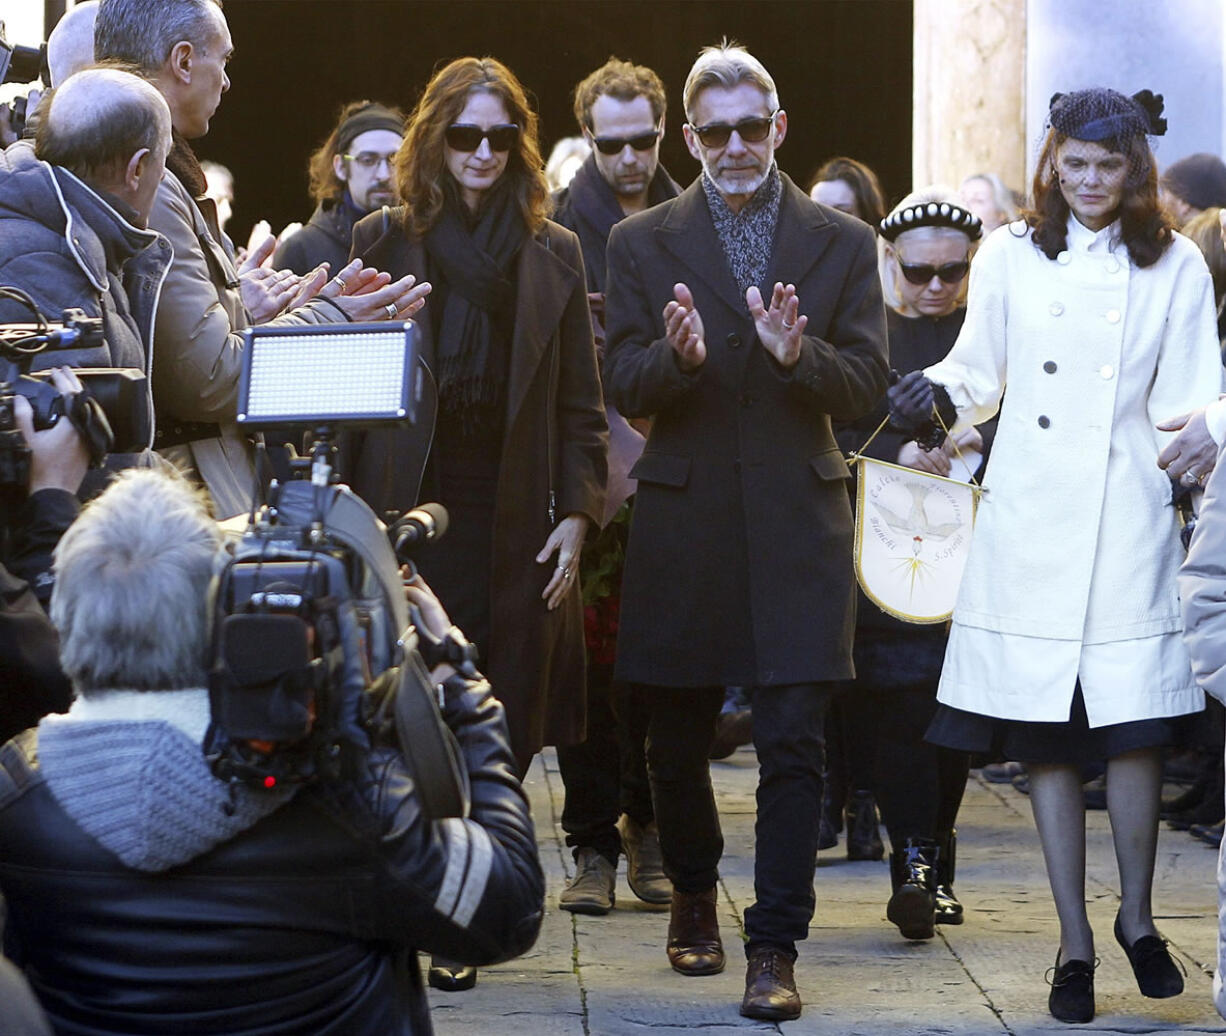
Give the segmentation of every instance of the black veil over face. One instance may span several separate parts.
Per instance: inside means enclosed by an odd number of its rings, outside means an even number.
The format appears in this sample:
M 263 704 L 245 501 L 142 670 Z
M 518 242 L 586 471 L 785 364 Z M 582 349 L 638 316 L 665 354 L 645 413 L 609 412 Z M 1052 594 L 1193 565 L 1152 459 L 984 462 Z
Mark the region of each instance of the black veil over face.
M 1109 151 L 1121 154 L 1129 159 L 1129 185 L 1135 185 L 1145 180 L 1153 164 L 1152 151 L 1157 138 L 1165 133 L 1168 124 L 1163 116 L 1163 96 L 1144 89 L 1130 97 L 1108 88 L 1098 87 L 1067 93 L 1057 93 L 1052 96 L 1045 130 L 1055 132 L 1045 135 L 1049 143 L 1052 158 L 1057 147 L 1067 138 L 1098 144 Z
M 1132 261 L 1141 268 L 1153 264 L 1171 242 L 1171 229 L 1157 198 L 1157 178 L 1152 146 L 1166 131 L 1162 96 L 1145 89 L 1130 97 L 1102 86 L 1052 96 L 1034 176 L 1031 209 L 1026 218 L 1033 230 L 1035 244 L 1052 260 L 1065 248 L 1068 207 L 1060 192 L 1055 169 L 1057 154 L 1062 144 L 1071 139 L 1096 145 L 1125 157 L 1127 164 L 1125 187 L 1118 212 L 1122 234 Z

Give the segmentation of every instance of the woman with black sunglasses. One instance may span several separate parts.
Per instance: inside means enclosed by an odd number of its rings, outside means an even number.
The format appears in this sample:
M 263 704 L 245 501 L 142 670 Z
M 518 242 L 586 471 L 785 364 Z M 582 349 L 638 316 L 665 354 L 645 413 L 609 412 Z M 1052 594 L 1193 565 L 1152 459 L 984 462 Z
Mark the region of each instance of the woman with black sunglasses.
M 967 780 L 969 755 L 926 744 L 923 736 L 936 710 L 936 692 L 946 640 L 944 626 L 911 625 L 884 613 L 862 594 L 859 601 L 854 656 L 857 677 L 847 694 L 874 715 L 874 788 L 891 844 L 890 864 L 892 891 L 886 915 L 906 939 L 932 939 L 935 923 L 962 924 L 964 910 L 953 893 L 955 821 Z M 982 232 L 979 220 L 959 205 L 956 193 L 936 185 L 909 194 L 879 223 L 879 268 L 885 296 L 891 368 L 903 373 L 920 369 L 946 356 L 965 319 L 964 290 L 970 259 Z M 912 436 L 886 425 L 862 452 L 876 459 L 949 477 L 958 458 L 952 442 L 931 453 L 920 450 Z M 837 430 L 840 445 L 846 452 L 859 451 L 888 414 L 884 398 L 874 412 Z M 981 428 L 969 427 L 957 440 L 958 450 L 978 469 L 990 443 L 995 422 Z
M 999 425 L 940 680 L 938 711 L 927 737 L 964 751 L 998 751 L 1027 765 L 1031 800 L 1061 930 L 1048 1007 L 1058 1020 L 1082 1024 L 1094 1017 L 1095 942 L 1085 899 L 1086 846 L 1082 767 L 1106 760 L 1107 805 L 1121 887 L 1113 931 L 1145 997 L 1167 998 L 1183 991 L 1183 979 L 1154 924 L 1152 897 L 1164 747 L 1179 742 L 1188 717 L 1204 707 L 1184 646 L 1175 576 L 1183 555 L 1170 481 L 1156 462 L 1165 438 L 1155 425 L 1169 414 L 1189 412 L 1216 398 L 1221 381 L 1210 276 L 1194 244 L 1174 233 L 1158 203 L 1155 165 L 1147 137 L 1165 131 L 1161 99 L 1146 91 L 1131 97 L 1100 87 L 1053 97 L 1033 184 L 1033 207 L 1025 218 L 991 234 L 976 257 L 964 327 L 948 357 L 890 388 L 892 412 L 932 444 L 944 437 L 939 426 L 929 439 L 934 404 L 954 431 L 1000 412 Z
M 419 553 L 416 563 L 458 624 L 479 648 L 482 667 L 505 705 L 511 741 L 521 778 L 540 747 L 583 739 L 585 662 L 578 565 L 584 535 L 601 516 L 606 473 L 607 431 L 578 237 L 547 219 L 549 197 L 538 146 L 536 115 L 514 73 L 492 57 L 455 59 L 434 75 L 411 116 L 394 166 L 403 207 L 372 214 L 354 227 L 354 253 L 386 270 L 412 270 L 432 283 L 431 305 L 419 315 L 424 358 L 438 385 L 438 412 L 431 439 L 429 428 L 367 433 L 360 446 L 353 485 L 377 510 L 404 509 L 418 502 L 420 449 L 429 448 L 420 498 L 444 503 L 451 518 L 446 536 Z M 432 967 L 431 984 L 439 988 L 467 988 L 475 978 L 470 968 Z

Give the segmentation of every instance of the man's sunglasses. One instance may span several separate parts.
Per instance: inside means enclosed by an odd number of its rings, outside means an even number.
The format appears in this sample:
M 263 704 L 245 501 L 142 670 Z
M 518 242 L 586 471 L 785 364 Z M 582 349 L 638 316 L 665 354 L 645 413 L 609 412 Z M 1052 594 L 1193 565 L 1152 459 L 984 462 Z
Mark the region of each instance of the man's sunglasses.
M 618 155 L 628 144 L 634 151 L 647 151 L 654 147 L 660 136 L 660 130 L 653 131 L 628 138 L 606 137 L 592 137 L 593 144 L 600 153 L 609 156 Z
M 969 260 L 947 263 L 937 266 L 930 264 L 910 264 L 904 263 L 900 260 L 899 265 L 904 277 L 910 283 L 916 285 L 928 284 L 934 276 L 946 284 L 957 284 L 965 278 L 969 270 Z
M 516 124 L 500 124 L 484 129 L 477 125 L 456 123 L 448 126 L 444 134 L 446 144 L 454 150 L 462 152 L 475 152 L 480 146 L 483 139 L 488 140 L 490 148 L 493 152 L 507 152 L 515 146 L 519 138 L 521 128 Z
M 713 148 L 723 147 L 729 142 L 732 132 L 736 131 L 742 141 L 746 143 L 757 143 L 763 141 L 770 135 L 775 118 L 779 113 L 778 109 L 769 116 L 746 118 L 733 125 L 723 124 L 711 124 L 701 127 L 690 127 L 704 147 Z

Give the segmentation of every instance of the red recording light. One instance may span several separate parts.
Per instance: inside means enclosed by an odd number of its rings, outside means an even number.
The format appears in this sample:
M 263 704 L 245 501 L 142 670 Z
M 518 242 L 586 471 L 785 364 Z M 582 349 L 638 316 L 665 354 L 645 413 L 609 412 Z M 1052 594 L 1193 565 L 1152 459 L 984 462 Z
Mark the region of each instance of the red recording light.
M 263 783 L 266 788 L 270 789 L 276 786 L 277 781 L 274 776 L 269 775 L 264 778 Z

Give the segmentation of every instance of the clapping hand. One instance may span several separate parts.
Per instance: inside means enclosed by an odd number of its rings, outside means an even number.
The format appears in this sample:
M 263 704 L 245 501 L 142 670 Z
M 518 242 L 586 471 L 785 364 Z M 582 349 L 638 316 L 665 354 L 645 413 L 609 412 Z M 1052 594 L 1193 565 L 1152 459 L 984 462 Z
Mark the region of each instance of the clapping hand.
M 751 285 L 746 292 L 746 302 L 754 321 L 759 340 L 782 367 L 789 368 L 794 366 L 800 355 L 801 337 L 808 318 L 799 314 L 799 302 L 794 285 L 777 282 L 774 287 L 769 308 L 765 307 L 759 288 Z
M 694 305 L 693 295 L 685 283 L 678 283 L 674 285 L 674 300 L 668 303 L 663 312 L 666 336 L 676 355 L 678 363 L 683 371 L 692 372 L 702 365 L 706 358 L 703 322 Z
M 319 290 L 319 296 L 329 299 L 355 321 L 406 320 L 420 310 L 432 288 L 429 282 L 417 282 L 415 276 L 411 274 L 393 282 L 389 274 L 364 265 L 360 259 L 354 259 Z

